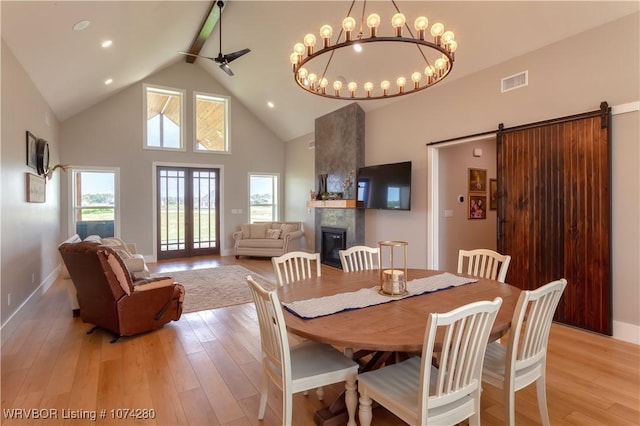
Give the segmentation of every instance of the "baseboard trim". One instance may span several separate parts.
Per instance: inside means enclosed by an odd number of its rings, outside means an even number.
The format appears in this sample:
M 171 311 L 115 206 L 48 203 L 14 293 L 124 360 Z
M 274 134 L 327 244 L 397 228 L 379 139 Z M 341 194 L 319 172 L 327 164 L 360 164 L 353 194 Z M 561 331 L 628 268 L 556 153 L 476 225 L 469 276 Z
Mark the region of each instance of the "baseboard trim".
M 24 309 L 27 304 L 36 303 L 42 296 L 53 284 L 61 273 L 61 267 L 59 264 L 45 279 L 27 298 L 5 322 L 0 328 L 0 341 L 3 346 L 6 341 L 13 333 L 22 322 L 25 319 L 23 318 L 25 312 Z
M 618 321 L 613 321 L 613 338 L 631 343 L 640 345 L 640 326 L 632 324 L 622 322 Z

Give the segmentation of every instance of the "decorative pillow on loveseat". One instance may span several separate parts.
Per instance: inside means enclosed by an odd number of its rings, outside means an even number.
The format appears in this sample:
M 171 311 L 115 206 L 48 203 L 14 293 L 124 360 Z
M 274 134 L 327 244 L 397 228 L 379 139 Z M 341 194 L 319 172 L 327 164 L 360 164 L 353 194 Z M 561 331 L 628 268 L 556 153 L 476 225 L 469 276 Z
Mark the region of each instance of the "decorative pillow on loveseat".
M 292 224 L 282 224 L 281 227 L 282 233 L 283 235 L 298 230 L 298 228 L 296 225 Z
M 281 230 L 279 229 L 267 229 L 266 232 L 266 237 L 269 239 L 277 239 L 279 238 L 281 234 Z

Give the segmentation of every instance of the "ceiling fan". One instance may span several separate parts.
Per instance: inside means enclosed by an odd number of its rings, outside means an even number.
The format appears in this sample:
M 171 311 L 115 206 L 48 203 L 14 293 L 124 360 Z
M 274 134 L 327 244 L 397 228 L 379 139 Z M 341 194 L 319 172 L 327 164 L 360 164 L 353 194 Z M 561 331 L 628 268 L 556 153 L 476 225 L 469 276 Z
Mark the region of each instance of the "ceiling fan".
M 217 5 L 219 9 L 219 26 L 220 30 L 219 45 L 219 52 L 217 57 L 209 57 L 191 53 L 187 52 L 177 52 L 186 55 L 198 57 L 215 61 L 216 63 L 221 64 L 218 66 L 230 76 L 235 75 L 229 66 L 229 63 L 251 51 L 247 48 L 227 54 L 222 54 L 222 9 L 225 3 L 221 0 L 217 1 Z

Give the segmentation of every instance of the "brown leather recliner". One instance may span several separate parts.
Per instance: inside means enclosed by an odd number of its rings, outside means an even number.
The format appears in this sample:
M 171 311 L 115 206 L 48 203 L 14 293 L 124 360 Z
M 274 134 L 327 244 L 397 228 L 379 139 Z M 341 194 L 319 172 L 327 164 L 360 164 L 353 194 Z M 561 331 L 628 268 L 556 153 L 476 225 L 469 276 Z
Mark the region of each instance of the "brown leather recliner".
M 177 320 L 181 317 L 184 294 L 184 287 L 169 277 L 161 277 L 134 281 L 120 257 L 109 247 L 93 242 L 78 242 L 59 245 L 59 250 L 77 292 L 80 309 L 80 316 L 83 321 L 112 332 L 117 335 L 111 342 L 115 341 L 121 336 L 129 336 L 156 329 L 173 320 Z

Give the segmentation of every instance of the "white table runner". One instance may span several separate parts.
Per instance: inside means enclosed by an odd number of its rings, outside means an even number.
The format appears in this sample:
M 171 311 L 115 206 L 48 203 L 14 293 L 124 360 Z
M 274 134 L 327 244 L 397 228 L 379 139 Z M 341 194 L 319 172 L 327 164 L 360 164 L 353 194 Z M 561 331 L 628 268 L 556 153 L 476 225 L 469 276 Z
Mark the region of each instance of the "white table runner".
M 362 308 L 390 302 L 402 299 L 479 281 L 478 279 L 462 277 L 446 272 L 435 276 L 411 280 L 407 284 L 408 294 L 400 297 L 392 297 L 383 295 L 378 292 L 379 286 L 368 288 L 364 288 L 354 292 L 339 293 L 334 295 L 283 303 L 284 307 L 295 315 L 305 319 L 310 319 L 349 310 Z

